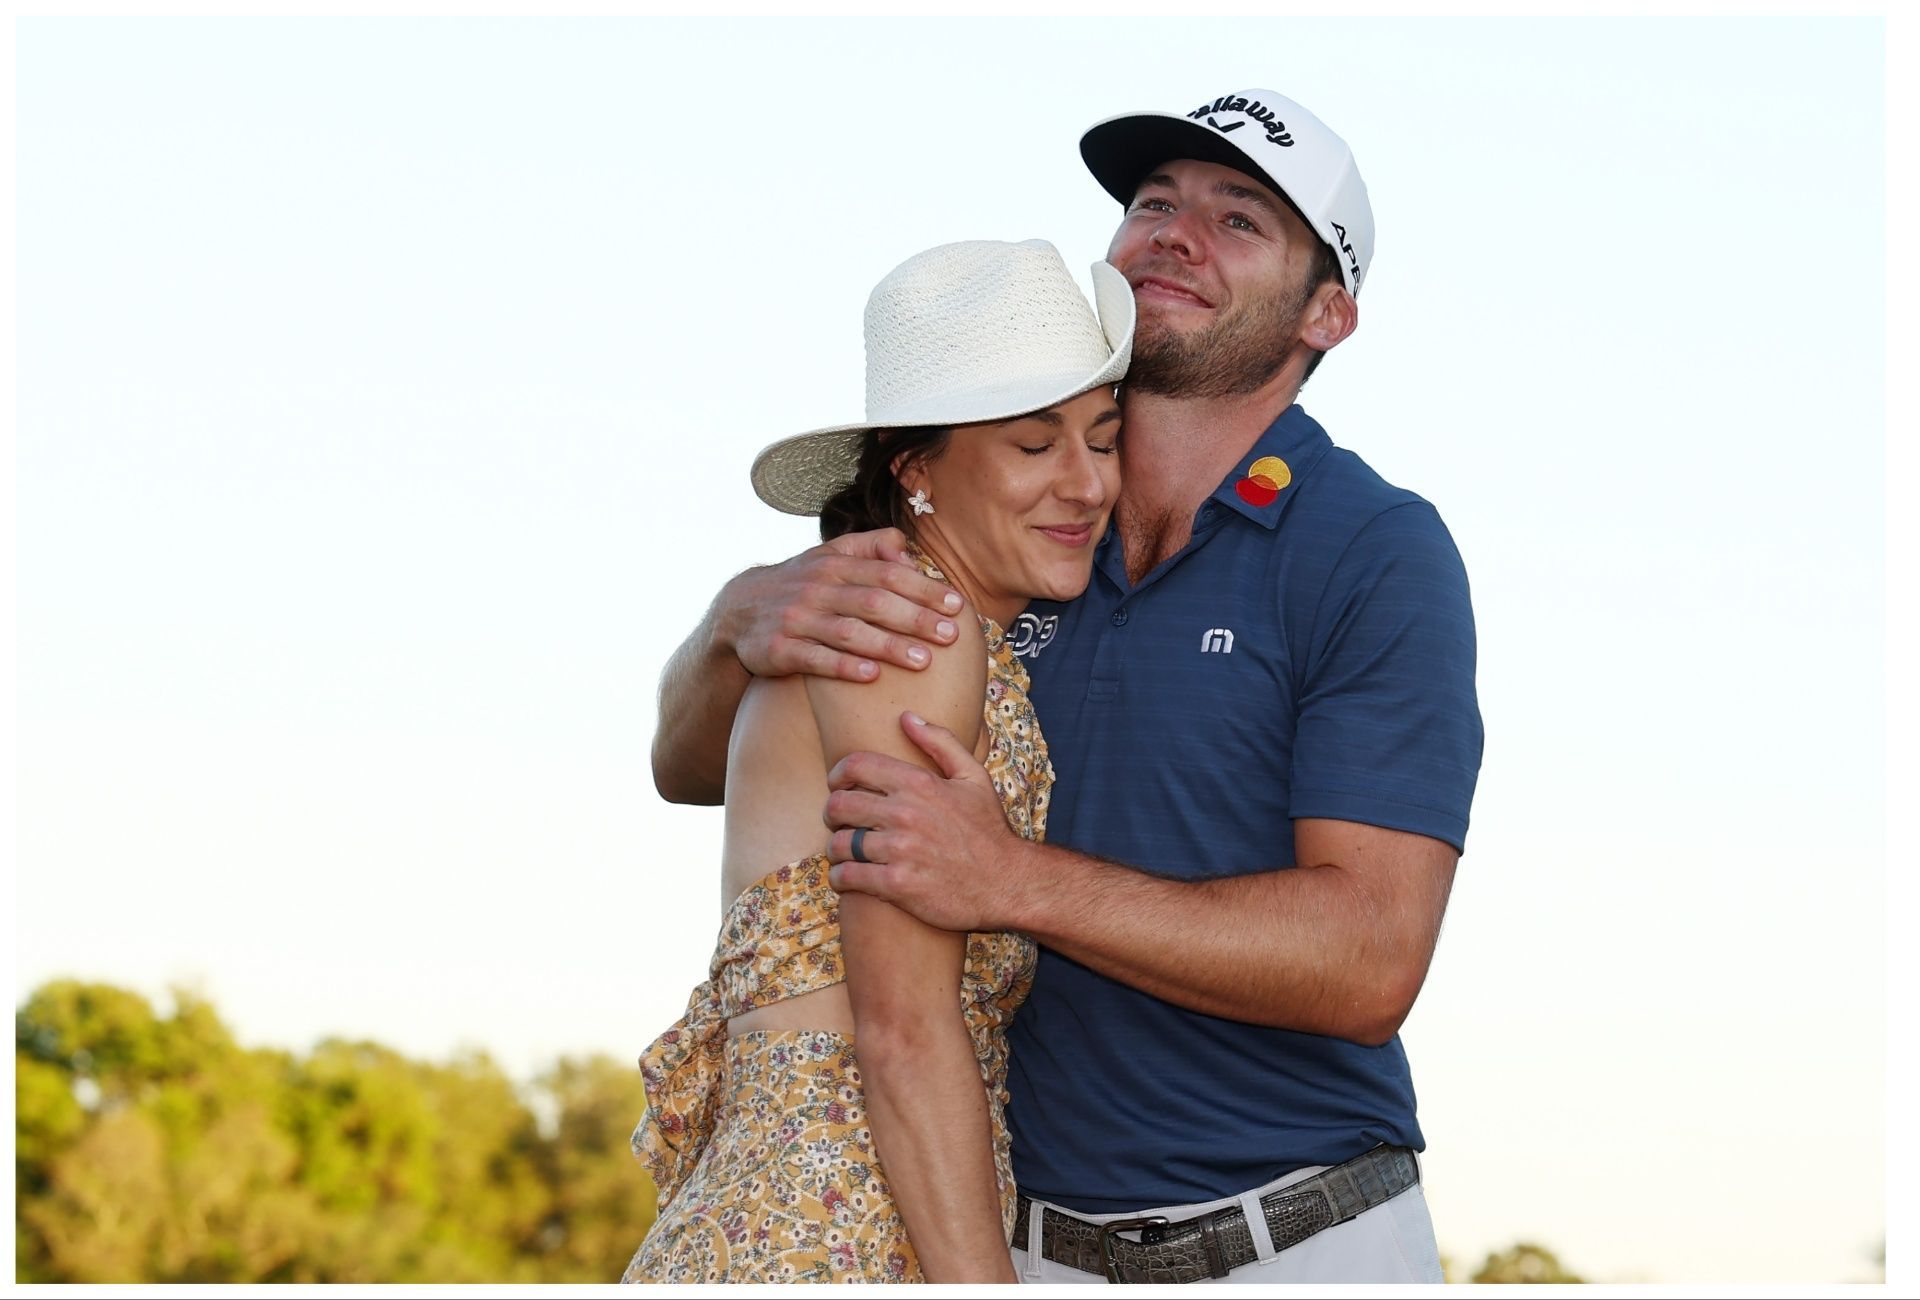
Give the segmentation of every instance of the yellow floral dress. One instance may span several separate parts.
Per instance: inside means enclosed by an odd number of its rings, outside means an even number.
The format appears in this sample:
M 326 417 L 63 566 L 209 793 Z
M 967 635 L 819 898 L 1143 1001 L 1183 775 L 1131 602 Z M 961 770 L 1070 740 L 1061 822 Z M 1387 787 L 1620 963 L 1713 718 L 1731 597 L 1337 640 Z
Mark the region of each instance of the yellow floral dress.
M 633 1151 L 648 1164 L 659 1194 L 660 1215 L 625 1271 L 624 1282 L 919 1282 L 923 1277 L 872 1144 L 854 1044 L 849 1036 L 829 1031 L 761 1031 L 730 1037 L 727 1020 L 749 1010 L 837 984 L 843 977 L 837 896 L 826 879 L 830 860 L 819 855 L 780 867 L 739 894 L 724 918 L 707 981 L 695 988 L 684 1016 L 645 1051 L 640 1063 L 649 1108 L 633 1136 Z M 988 1094 L 1004 1227 L 1011 1237 L 1016 1207 L 1004 1118 L 1007 1022 L 1031 986 L 1035 955 L 1031 941 L 1011 933 L 969 934 L 961 984 L 962 1007 Z M 983 721 L 990 740 L 986 764 L 1011 826 L 1029 840 L 1042 839 L 1053 773 L 1028 697 L 1028 677 L 997 625 L 983 618 L 990 655 Z

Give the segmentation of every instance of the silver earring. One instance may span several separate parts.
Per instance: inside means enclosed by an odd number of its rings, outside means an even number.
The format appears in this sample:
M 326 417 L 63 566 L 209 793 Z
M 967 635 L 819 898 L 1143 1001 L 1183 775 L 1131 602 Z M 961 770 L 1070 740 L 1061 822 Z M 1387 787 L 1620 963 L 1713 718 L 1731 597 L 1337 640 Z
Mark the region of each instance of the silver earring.
M 916 517 L 921 515 L 934 513 L 934 507 L 930 502 L 925 489 L 920 489 L 910 497 L 908 503 Z

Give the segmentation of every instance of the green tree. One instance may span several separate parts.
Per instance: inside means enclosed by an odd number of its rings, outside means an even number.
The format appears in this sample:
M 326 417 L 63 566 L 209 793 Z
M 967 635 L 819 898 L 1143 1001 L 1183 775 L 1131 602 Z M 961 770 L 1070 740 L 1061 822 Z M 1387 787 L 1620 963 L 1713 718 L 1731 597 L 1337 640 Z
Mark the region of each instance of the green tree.
M 554 1133 L 545 1146 L 545 1176 L 554 1193 L 551 1216 L 541 1243 L 553 1278 L 573 1280 L 617 1280 L 655 1217 L 657 1194 L 647 1174 L 629 1150 L 629 1137 L 646 1104 L 638 1068 L 599 1055 L 581 1060 L 563 1058 L 536 1083 L 558 1115 Z
M 514 1282 L 614 1280 L 651 1221 L 655 1195 L 624 1140 L 644 1104 L 636 1070 L 599 1058 L 560 1062 L 532 1091 L 557 1118 L 552 1132 L 543 1132 L 528 1101 L 486 1055 L 472 1052 L 444 1064 L 419 1063 L 375 1043 L 331 1040 L 304 1056 L 238 1047 L 210 1005 L 188 993 L 176 993 L 174 1013 L 163 1018 L 140 996 L 106 985 L 59 980 L 34 991 L 16 1015 L 16 1279 L 37 1282 Z
M 1475 1283 L 1583 1283 L 1585 1279 L 1565 1269 L 1552 1251 L 1532 1242 L 1519 1242 L 1503 1251 L 1490 1253 L 1470 1280 Z

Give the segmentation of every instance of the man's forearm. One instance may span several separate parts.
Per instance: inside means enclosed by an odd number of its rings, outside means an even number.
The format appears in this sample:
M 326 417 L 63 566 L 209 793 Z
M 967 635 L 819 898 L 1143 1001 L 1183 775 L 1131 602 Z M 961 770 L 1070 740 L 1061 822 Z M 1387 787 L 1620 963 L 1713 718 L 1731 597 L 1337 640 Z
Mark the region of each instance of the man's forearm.
M 670 803 L 716 805 L 724 802 L 726 761 L 733 720 L 751 677 L 731 649 L 724 644 L 717 629 L 719 602 L 674 653 L 662 673 L 659 695 L 658 723 L 650 757 L 657 791 Z
M 1338 865 L 1309 866 L 1196 882 L 1171 880 L 1053 846 L 1024 846 L 1041 857 L 1019 873 L 1025 885 L 1015 905 L 1014 925 L 1057 952 L 1120 982 L 1182 1007 L 1220 1017 L 1377 1044 L 1391 1039 L 1410 1008 L 1430 961 L 1438 908 L 1421 898 L 1395 898 Z
M 880 897 L 940 930 L 1022 930 L 1062 955 L 1168 1002 L 1212 1015 L 1377 1045 L 1393 1038 L 1426 977 L 1458 858 L 1457 845 L 1422 834 L 1338 819 L 1296 818 L 1292 824 L 1295 867 L 1202 881 L 1177 881 L 1013 835 L 990 775 L 954 733 L 906 712 L 902 730 L 940 768 L 937 775 L 887 754 L 849 753 L 830 770 L 826 815 L 834 888 Z M 855 827 L 875 832 L 868 857 L 852 860 Z

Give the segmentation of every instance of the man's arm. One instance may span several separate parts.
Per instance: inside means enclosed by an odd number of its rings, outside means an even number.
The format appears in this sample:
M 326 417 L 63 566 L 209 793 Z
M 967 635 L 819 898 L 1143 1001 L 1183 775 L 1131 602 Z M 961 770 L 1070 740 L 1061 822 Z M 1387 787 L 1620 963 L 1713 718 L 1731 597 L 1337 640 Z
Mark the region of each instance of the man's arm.
M 940 763 L 941 776 L 876 754 L 852 754 L 833 769 L 827 820 L 836 830 L 829 847 L 836 888 L 874 894 L 944 929 L 1017 929 L 1086 966 L 1179 1006 L 1222 1017 L 1377 1044 L 1390 1040 L 1410 1010 L 1431 961 L 1457 858 L 1455 848 L 1433 838 L 1349 822 L 1310 818 L 1295 823 L 1296 868 L 1197 882 L 1163 879 L 1130 867 L 1019 839 L 1006 826 L 983 769 L 942 729 L 909 720 L 906 732 Z M 872 864 L 845 862 L 852 826 L 872 827 L 863 847 Z
M 717 630 L 726 588 L 690 636 L 676 650 L 661 673 L 658 701 L 658 723 L 650 754 L 657 793 L 670 803 L 716 805 L 724 802 L 726 760 L 733 720 L 751 677 L 735 652 L 724 644 Z
M 1208 1014 L 1379 1045 L 1393 1037 L 1410 1011 L 1429 969 L 1458 855 L 1435 839 L 1355 823 L 1323 820 L 1295 823 L 1296 868 L 1197 882 L 1174 881 L 1056 849 L 1045 853 L 1028 900 L 1016 910 L 1035 939 L 1090 968 L 1174 1004 Z
M 699 625 L 674 653 L 662 674 L 651 762 L 657 791 L 668 802 L 711 805 L 723 802 L 727 749 L 734 717 L 751 677 L 802 674 L 854 681 L 873 681 L 881 661 L 917 671 L 928 663 L 928 645 L 954 641 L 953 614 L 961 599 L 945 585 L 929 579 L 904 555 L 905 535 L 890 529 L 843 536 L 777 565 L 749 569 L 725 585 Z

